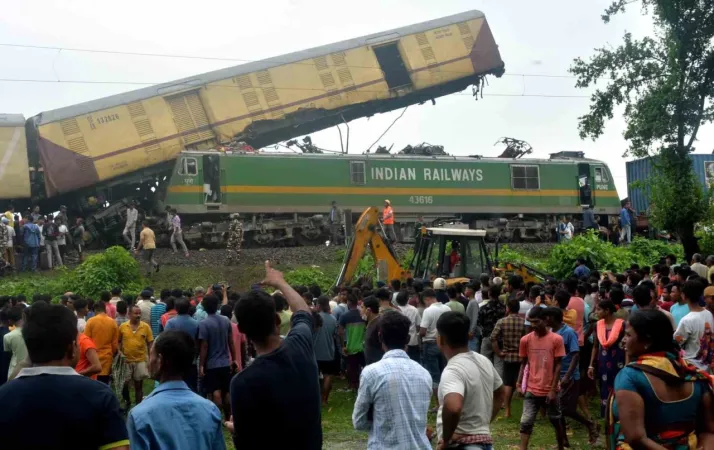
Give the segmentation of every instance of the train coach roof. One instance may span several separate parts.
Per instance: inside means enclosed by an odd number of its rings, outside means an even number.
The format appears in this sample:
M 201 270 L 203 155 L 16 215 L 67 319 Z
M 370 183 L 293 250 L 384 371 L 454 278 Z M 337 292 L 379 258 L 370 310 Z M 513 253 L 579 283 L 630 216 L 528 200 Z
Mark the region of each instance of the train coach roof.
M 105 109 L 142 100 L 156 96 L 167 95 L 193 88 L 197 88 L 206 84 L 282 65 L 289 64 L 337 52 L 393 40 L 404 35 L 419 33 L 432 29 L 479 18 L 485 17 L 483 13 L 476 10 L 466 12 L 356 38 L 244 64 L 239 65 L 148 87 L 78 104 L 71 106 L 43 112 L 33 118 L 36 125 L 40 125 Z
M 20 114 L 4 114 L 0 113 L 0 127 L 13 127 L 24 126 L 25 122 L 25 117 Z

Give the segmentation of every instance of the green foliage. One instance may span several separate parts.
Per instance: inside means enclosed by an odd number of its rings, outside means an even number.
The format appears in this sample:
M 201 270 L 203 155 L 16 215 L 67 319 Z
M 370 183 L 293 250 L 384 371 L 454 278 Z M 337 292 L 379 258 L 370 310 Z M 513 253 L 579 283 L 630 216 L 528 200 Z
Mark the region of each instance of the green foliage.
M 695 235 L 699 241 L 700 250 L 703 255 L 714 255 L 714 222 L 710 221 L 702 224 L 696 229 Z
M 625 247 L 614 247 L 611 243 L 600 240 L 594 231 L 574 237 L 571 241 L 562 242 L 554 247 L 546 265 L 548 273 L 559 279 L 565 278 L 572 274 L 576 264 L 576 260 L 581 257 L 585 259 L 589 267 L 604 271 L 620 272 L 630 267 L 636 261 Z
M 643 267 L 645 265 L 650 266 L 659 263 L 660 259 L 669 254 L 674 254 L 680 261 L 684 256 L 684 252 L 681 244 L 673 244 L 663 241 L 646 239 L 639 237 L 635 237 L 632 242 L 626 249 L 633 254 L 636 262 Z
M 597 49 L 595 55 L 587 61 L 577 57 L 570 70 L 577 78 L 576 85 L 581 88 L 588 88 L 599 83 L 605 86 L 595 90 L 589 112 L 580 118 L 579 128 L 581 137 L 599 138 L 603 133 L 606 121 L 612 119 L 615 111 L 622 109 L 627 125 L 623 136 L 629 141 L 628 153 L 636 157 L 656 156 L 657 175 L 650 178 L 651 214 L 655 226 L 678 232 L 689 254 L 697 250 L 697 243 L 693 236 L 694 225 L 707 215 L 710 195 L 703 192 L 692 171 L 689 153 L 693 151 L 700 126 L 714 121 L 714 18 L 712 1 L 682 2 L 671 0 L 615 0 L 602 17 L 607 24 L 611 17 L 624 11 L 628 4 L 641 3 L 643 14 L 651 17 L 654 27 L 653 35 L 636 40 L 627 32 L 620 47 L 613 48 L 609 46 Z
M 500 262 L 524 263 L 535 268 L 546 272 L 559 279 L 566 278 L 572 274 L 578 258 L 583 257 L 590 268 L 602 271 L 622 272 L 630 267 L 634 263 L 644 266 L 651 266 L 656 263 L 667 254 L 673 254 L 679 259 L 683 257 L 683 247 L 679 244 L 670 244 L 662 241 L 652 240 L 636 237 L 630 245 L 626 247 L 615 246 L 608 242 L 602 241 L 594 231 L 574 237 L 571 241 L 562 242 L 553 247 L 548 258 L 544 261 L 518 252 L 504 245 L 499 252 L 499 258 Z
M 47 273 L 27 276 L 23 275 L 0 280 L 0 291 L 11 295 L 24 294 L 29 298 L 36 294 L 48 294 L 55 300 L 68 291 L 74 292 L 84 296 L 98 297 L 100 292 L 119 286 L 126 292 L 138 292 L 142 289 L 140 283 L 142 279 L 137 261 L 123 247 L 112 247 L 103 252 L 90 256 L 78 267 L 74 271 L 63 268 L 59 268 Z
M 543 259 L 531 255 L 527 255 L 512 248 L 507 245 L 504 245 L 499 247 L 499 252 L 498 257 L 499 263 L 507 262 L 516 263 L 522 263 L 539 270 L 546 270 L 546 265 Z M 491 256 L 495 256 L 495 254 Z
M 140 290 L 139 282 L 141 278 L 139 264 L 126 249 L 118 246 L 108 248 L 104 252 L 89 256 L 72 274 L 71 280 L 76 292 L 86 296 L 97 297 L 102 291 L 109 290 L 116 286 L 121 286 L 124 290 L 136 291 Z
M 49 295 L 53 300 L 58 301 L 59 297 L 69 290 L 68 278 L 66 275 L 66 269 L 52 276 L 41 275 L 19 276 L 0 279 L 0 291 L 4 295 L 18 295 L 23 294 L 30 300 L 34 294 L 44 294 Z
M 414 258 L 414 250 L 413 248 L 409 248 L 406 253 L 402 258 L 401 261 L 401 265 L 402 269 L 406 270 L 409 269 L 409 265 Z
M 284 274 L 285 279 L 290 285 L 295 286 L 300 285 L 309 286 L 313 284 L 317 284 L 321 288 L 323 292 L 327 292 L 334 284 L 336 278 L 336 274 L 327 273 L 317 266 L 312 266 L 305 268 L 300 268 L 289 271 Z

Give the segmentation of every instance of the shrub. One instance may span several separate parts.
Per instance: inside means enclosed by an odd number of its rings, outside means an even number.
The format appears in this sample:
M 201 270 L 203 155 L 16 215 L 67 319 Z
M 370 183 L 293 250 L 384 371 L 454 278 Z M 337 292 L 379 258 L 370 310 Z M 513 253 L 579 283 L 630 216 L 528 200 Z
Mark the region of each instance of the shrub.
M 138 292 L 142 289 L 140 283 L 142 279 L 138 263 L 123 247 L 112 247 L 103 252 L 90 256 L 79 266 L 74 271 L 63 268 L 59 268 L 52 272 L 29 276 L 21 276 L 0 280 L 0 291 L 9 295 L 25 294 L 29 299 L 36 294 L 47 294 L 57 301 L 64 293 L 70 291 L 85 296 L 98 297 L 101 292 L 117 286 L 128 292 Z
M 89 256 L 75 271 L 70 273 L 70 283 L 74 291 L 86 296 L 96 297 L 103 291 L 119 286 L 128 291 L 140 291 L 141 287 L 139 284 L 142 278 L 138 262 L 126 249 L 118 246 L 113 246 L 101 253 Z
M 627 248 L 633 255 L 636 259 L 636 262 L 641 265 L 646 265 L 650 266 L 659 263 L 660 259 L 669 254 L 674 254 L 680 261 L 684 256 L 684 251 L 681 244 L 673 244 L 658 240 L 652 240 L 639 237 L 635 237 L 632 242 Z
M 516 263 L 522 263 L 539 270 L 545 270 L 545 265 L 544 260 L 534 255 L 527 255 L 521 252 L 511 248 L 507 245 L 504 245 L 499 247 L 498 258 L 499 264 L 507 262 Z M 491 256 L 495 258 L 496 254 L 492 252 Z
M 559 243 L 553 248 L 546 264 L 546 270 L 555 277 L 560 279 L 568 277 L 573 272 L 577 259 L 581 257 L 585 259 L 588 267 L 603 271 L 622 272 L 636 262 L 635 256 L 624 247 L 617 247 L 608 242 L 602 241 L 594 231 L 576 236 L 572 240 Z
M 317 284 L 323 292 L 327 292 L 334 284 L 336 278 L 336 274 L 327 274 L 320 268 L 316 266 L 296 269 L 284 273 L 285 280 L 292 286 L 302 285 L 309 286 L 313 284 Z

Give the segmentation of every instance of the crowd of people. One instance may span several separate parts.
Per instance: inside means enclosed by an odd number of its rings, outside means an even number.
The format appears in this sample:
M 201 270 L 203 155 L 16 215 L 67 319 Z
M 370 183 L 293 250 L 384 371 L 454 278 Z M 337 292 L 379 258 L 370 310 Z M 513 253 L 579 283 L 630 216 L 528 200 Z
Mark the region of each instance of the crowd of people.
M 80 261 L 83 257 L 82 238 L 85 231 L 83 218 L 77 218 L 70 231 L 70 224 L 66 211 L 66 207 L 62 206 L 56 215 L 46 215 L 41 213 L 38 206 L 26 212 L 20 217 L 12 206 L 0 216 L 0 276 L 8 269 L 19 269 L 23 271 L 37 271 L 40 267 L 40 256 L 46 254 L 46 265 L 49 269 L 62 266 L 70 257 Z
M 468 284 L 412 280 L 337 288 L 328 295 L 317 286 L 292 286 L 267 262 L 264 282 L 241 294 L 222 284 L 185 291 L 144 289 L 136 299 L 117 288 L 95 300 L 67 292 L 56 305 L 45 295 L 0 297 L 0 333 L 3 343 L 0 364 L 0 430 L 7 448 L 40 448 L 225 449 L 223 430 L 229 430 L 236 448 L 323 448 L 321 409 L 328 406 L 335 376 L 346 375 L 347 389 L 357 393 L 352 416 L 354 429 L 367 431 L 369 449 L 431 449 L 434 442 L 439 449 L 490 450 L 495 445 L 490 423 L 500 414 L 510 418 L 515 394 L 524 397 L 520 426 L 520 449 L 527 449 L 540 412 L 549 419 L 559 450 L 569 446 L 567 430 L 574 420 L 587 430 L 591 445 L 606 438 L 608 448 L 714 449 L 714 410 L 712 388 L 714 309 L 714 259 L 694 255 L 691 264 L 677 264 L 671 255 L 653 267 L 633 267 L 621 274 L 597 271 L 581 259 L 568 279 L 526 283 L 518 274 L 502 278 L 486 274 Z M 598 397 L 601 417 L 592 417 L 589 406 Z

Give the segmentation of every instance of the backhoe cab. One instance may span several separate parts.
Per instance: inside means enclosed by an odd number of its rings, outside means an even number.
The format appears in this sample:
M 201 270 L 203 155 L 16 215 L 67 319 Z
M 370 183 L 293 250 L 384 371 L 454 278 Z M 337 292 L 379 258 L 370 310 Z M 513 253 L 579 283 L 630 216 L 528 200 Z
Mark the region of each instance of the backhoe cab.
M 336 286 L 344 286 L 352 283 L 359 270 L 362 259 L 368 249 L 373 257 L 377 272 L 376 280 L 387 283 L 395 279 L 404 281 L 408 278 L 431 280 L 439 277 L 447 279 L 447 285 L 479 278 L 482 273 L 492 274 L 492 265 L 485 242 L 486 231 L 455 228 L 422 228 L 420 237 L 415 242 L 414 255 L 408 266 L 410 270 L 405 270 L 400 263 L 393 248 L 387 240 L 381 223 L 378 208 L 370 207 L 363 212 L 355 225 L 353 237 L 347 248 L 343 265 L 336 281 Z
M 478 279 L 482 273 L 492 274 L 492 263 L 485 242 L 486 230 L 480 230 L 453 228 L 425 228 L 415 244 L 415 252 L 414 257 L 409 266 L 415 279 L 433 280 L 438 277 L 445 278 L 448 285 Z

